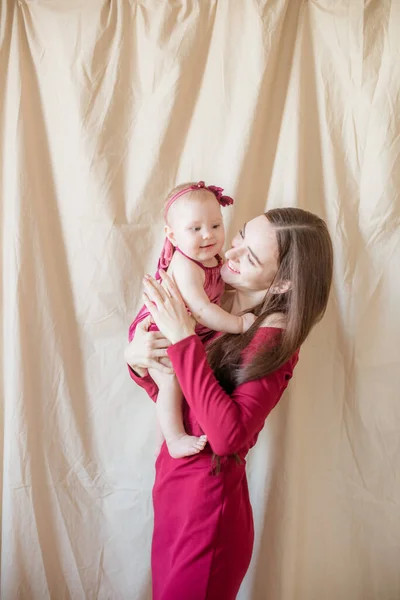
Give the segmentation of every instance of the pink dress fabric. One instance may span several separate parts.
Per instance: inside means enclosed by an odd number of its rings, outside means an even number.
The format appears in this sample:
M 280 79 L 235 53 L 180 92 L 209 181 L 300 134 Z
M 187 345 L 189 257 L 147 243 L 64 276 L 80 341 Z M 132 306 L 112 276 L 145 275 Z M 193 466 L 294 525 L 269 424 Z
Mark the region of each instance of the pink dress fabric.
M 218 264 L 213 267 L 206 267 L 199 262 L 187 256 L 178 247 L 174 250 L 179 252 L 189 260 L 195 263 L 203 270 L 205 275 L 204 290 L 210 301 L 214 304 L 220 305 L 221 299 L 224 292 L 224 283 L 221 277 L 222 258 L 218 256 L 216 257 Z M 196 333 L 202 340 L 204 342 L 214 335 L 214 331 L 200 324 L 197 324 L 195 330 Z M 136 328 L 137 324 L 146 318 L 150 314 L 146 306 L 143 306 L 134 320 L 130 327 L 129 334 Z M 161 257 L 159 263 L 155 277 L 160 280 L 159 272 Z M 158 329 L 156 325 L 152 324 L 150 328 L 151 331 L 157 331 Z
M 207 434 L 209 442 L 203 452 L 195 456 L 182 459 L 171 459 L 164 443 L 156 462 L 156 473 L 153 491 L 154 521 L 151 562 L 152 572 L 153 600 L 234 600 L 250 563 L 254 537 L 252 512 L 247 485 L 245 456 L 255 443 L 267 416 L 278 402 L 290 379 L 298 359 L 298 352 L 278 370 L 268 376 L 239 385 L 230 395 L 226 393 L 216 379 L 208 363 L 205 348 L 198 336 L 193 335 L 169 347 L 168 352 L 185 398 L 183 405 L 184 423 L 187 432 L 194 435 Z M 279 330 L 261 327 L 242 358 L 247 361 L 259 347 L 272 341 Z M 158 388 L 149 376 L 140 378 L 129 368 L 133 380 L 145 389 L 153 401 L 157 400 Z M 221 456 L 221 471 L 217 476 L 212 469 L 212 452 Z M 242 459 L 239 465 L 232 456 L 236 452 Z M 130 340 L 134 334 L 134 327 L 130 328 Z

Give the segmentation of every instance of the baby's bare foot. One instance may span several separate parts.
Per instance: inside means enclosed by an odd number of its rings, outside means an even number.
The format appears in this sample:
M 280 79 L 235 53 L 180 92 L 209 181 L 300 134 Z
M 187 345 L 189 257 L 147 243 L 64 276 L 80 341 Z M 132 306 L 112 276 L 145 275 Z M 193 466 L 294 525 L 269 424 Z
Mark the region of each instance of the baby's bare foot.
M 186 434 L 182 434 L 181 436 L 173 438 L 167 442 L 169 453 L 171 457 L 176 459 L 194 455 L 202 451 L 207 443 L 207 437 L 203 435 L 199 437 L 195 436 L 191 436 Z

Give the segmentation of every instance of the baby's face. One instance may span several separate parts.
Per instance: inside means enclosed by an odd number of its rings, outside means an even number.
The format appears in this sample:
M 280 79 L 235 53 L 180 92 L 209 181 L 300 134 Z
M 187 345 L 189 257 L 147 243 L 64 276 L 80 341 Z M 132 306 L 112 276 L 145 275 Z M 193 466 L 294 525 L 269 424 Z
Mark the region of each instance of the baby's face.
M 221 252 L 225 239 L 225 233 L 220 204 L 212 193 L 195 191 L 178 199 L 171 207 L 168 213 L 168 220 L 169 226 L 166 227 L 166 232 L 171 242 L 190 258 L 201 262 L 205 262 L 211 259 Z

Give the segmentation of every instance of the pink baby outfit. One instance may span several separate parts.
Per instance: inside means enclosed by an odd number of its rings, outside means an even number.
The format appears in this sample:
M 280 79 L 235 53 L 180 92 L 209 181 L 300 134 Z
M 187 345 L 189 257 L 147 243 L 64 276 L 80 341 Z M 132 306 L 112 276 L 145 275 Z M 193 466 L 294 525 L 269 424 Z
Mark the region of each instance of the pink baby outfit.
M 211 303 L 219 305 L 224 291 L 224 283 L 221 277 L 221 272 L 222 260 L 220 256 L 216 256 L 218 263 L 215 267 L 206 267 L 201 263 L 189 257 L 178 248 L 174 247 L 169 239 L 165 238 L 164 244 L 159 259 L 155 277 L 159 282 L 161 279 L 159 272 L 161 270 L 167 271 L 172 259 L 173 255 L 177 251 L 203 269 L 205 275 L 204 290 L 208 297 Z M 168 211 L 172 204 L 180 197 L 193 191 L 203 190 L 212 193 L 222 207 L 232 205 L 234 201 L 230 196 L 223 195 L 223 188 L 211 185 L 206 187 L 204 180 L 194 184 L 190 184 L 172 195 L 168 201 L 164 213 L 166 219 Z M 131 340 L 134 332 L 138 324 L 150 314 L 146 306 L 143 306 L 129 328 L 129 340 Z M 196 324 L 195 332 L 200 338 L 203 343 L 213 336 L 213 331 L 200 324 Z M 152 331 L 158 331 L 158 328 L 154 323 L 148 328 Z
M 204 290 L 210 301 L 214 304 L 220 305 L 221 300 L 224 290 L 224 283 L 221 277 L 221 272 L 222 260 L 220 256 L 216 256 L 218 263 L 216 266 L 210 267 L 206 267 L 201 263 L 189 257 L 178 248 L 174 250 L 179 252 L 189 260 L 190 260 L 199 266 L 203 270 L 205 275 Z M 146 306 L 143 306 L 130 327 L 129 332 L 129 337 L 135 330 L 137 325 L 150 314 Z M 207 341 L 212 336 L 213 331 L 206 327 L 198 323 L 196 324 L 195 333 L 200 337 L 203 342 Z M 159 270 L 161 267 L 160 263 L 162 259 L 160 258 L 158 265 L 157 271 L 155 276 L 157 280 L 160 280 Z M 153 323 L 150 328 L 151 331 L 158 331 L 157 326 Z M 166 265 L 162 264 L 163 268 Z

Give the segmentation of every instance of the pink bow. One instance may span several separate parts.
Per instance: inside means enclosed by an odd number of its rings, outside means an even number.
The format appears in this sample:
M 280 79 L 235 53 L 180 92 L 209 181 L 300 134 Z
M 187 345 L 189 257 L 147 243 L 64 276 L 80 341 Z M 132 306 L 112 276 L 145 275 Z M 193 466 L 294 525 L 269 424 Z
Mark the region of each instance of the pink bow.
M 172 196 L 168 202 L 165 208 L 164 214 L 166 215 L 170 207 L 178 198 L 187 193 L 193 190 L 200 189 L 206 189 L 214 194 L 220 205 L 224 207 L 233 204 L 234 201 L 231 197 L 222 195 L 223 188 L 216 186 L 206 186 L 204 181 L 199 181 L 199 182 L 190 186 L 186 188 L 182 189 Z
M 232 205 L 234 201 L 230 196 L 222 195 L 223 189 L 223 188 L 216 186 L 211 185 L 206 187 L 206 188 L 214 194 L 221 206 L 226 207 L 224 206 Z
M 224 189 L 220 187 L 212 185 L 206 186 L 204 181 L 200 181 L 192 186 L 191 185 L 191 189 L 199 189 L 203 188 L 208 190 L 214 194 L 220 205 L 224 207 L 230 205 L 232 205 L 234 201 L 232 197 L 221 195 Z

